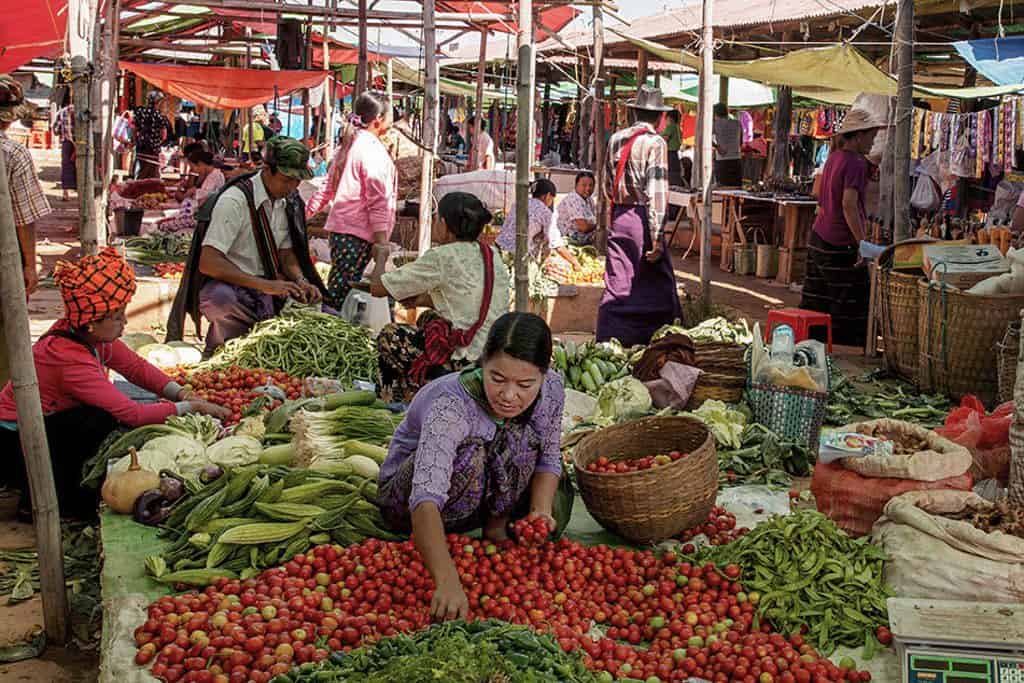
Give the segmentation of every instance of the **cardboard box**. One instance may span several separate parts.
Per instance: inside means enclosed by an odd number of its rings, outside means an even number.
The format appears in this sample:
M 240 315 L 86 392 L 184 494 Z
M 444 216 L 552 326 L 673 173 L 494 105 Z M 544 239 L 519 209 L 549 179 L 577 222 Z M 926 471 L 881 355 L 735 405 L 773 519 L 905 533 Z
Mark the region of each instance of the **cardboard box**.
M 924 245 L 924 268 L 932 281 L 944 283 L 965 290 L 988 278 L 1009 272 L 1009 266 L 997 245 L 954 245 L 946 243 Z

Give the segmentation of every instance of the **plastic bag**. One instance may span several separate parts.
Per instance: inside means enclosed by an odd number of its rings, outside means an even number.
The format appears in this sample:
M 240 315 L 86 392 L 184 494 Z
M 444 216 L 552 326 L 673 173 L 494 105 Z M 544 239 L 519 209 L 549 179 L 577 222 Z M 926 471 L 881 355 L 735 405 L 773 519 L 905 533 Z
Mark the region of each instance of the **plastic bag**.
M 368 293 L 358 290 L 351 290 L 343 303 L 340 315 L 344 320 L 370 328 L 374 335 L 378 334 L 383 328 L 391 322 L 391 311 L 387 297 L 373 297 Z
M 1009 441 L 1009 431 L 1013 419 L 1014 403 L 1010 401 L 999 406 L 991 413 L 986 413 L 984 406 L 977 397 L 970 395 L 961 399 L 961 405 L 950 412 L 946 419 L 944 426 L 935 430 L 937 434 L 967 448 L 971 453 L 973 460 L 971 474 L 978 480 L 993 478 L 1005 484 L 1009 477 L 1010 450 Z
M 927 175 L 919 175 L 910 201 L 913 207 L 921 211 L 934 211 L 941 205 L 942 197 L 937 188 L 934 181 Z

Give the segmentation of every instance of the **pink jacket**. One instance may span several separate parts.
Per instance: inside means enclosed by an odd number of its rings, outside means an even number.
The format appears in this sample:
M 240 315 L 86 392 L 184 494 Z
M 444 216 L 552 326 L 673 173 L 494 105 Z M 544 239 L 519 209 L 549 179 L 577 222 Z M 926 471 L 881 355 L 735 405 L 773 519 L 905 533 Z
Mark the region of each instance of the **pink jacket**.
M 374 233 L 384 231 L 389 237 L 395 223 L 397 204 L 397 174 L 395 166 L 386 149 L 377 136 L 365 130 L 359 130 L 353 141 L 335 193 L 330 198 L 330 183 L 312 197 L 307 208 L 307 215 L 315 214 L 328 204 L 332 205 L 324 228 L 330 232 L 352 235 L 372 242 Z
M 121 340 L 97 345 L 95 357 L 80 343 L 62 337 L 48 336 L 40 340 L 32 347 L 38 379 L 43 414 L 50 415 L 83 405 L 98 407 L 109 413 L 121 423 L 130 427 L 162 423 L 177 412 L 175 404 L 168 401 L 146 404 L 136 402 L 114 387 L 107 375 L 107 368 L 113 369 L 133 384 L 161 396 L 171 380 L 168 376 L 132 351 Z M 0 394 L 0 421 L 16 422 L 17 416 L 12 385 L 9 381 Z M 59 320 L 52 329 L 68 329 L 67 321 Z

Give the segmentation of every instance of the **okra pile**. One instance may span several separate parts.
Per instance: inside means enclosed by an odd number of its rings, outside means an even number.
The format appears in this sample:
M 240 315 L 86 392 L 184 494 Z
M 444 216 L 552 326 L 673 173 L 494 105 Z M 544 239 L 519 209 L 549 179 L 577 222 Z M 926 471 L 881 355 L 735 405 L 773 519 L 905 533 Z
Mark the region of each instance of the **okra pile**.
M 357 475 L 339 475 L 321 471 L 283 467 L 251 466 L 229 471 L 211 482 L 196 488 L 177 505 L 162 527 L 160 534 L 172 540 L 164 554 L 147 558 L 146 565 L 151 576 L 160 583 L 208 586 L 217 577 L 246 579 L 256 575 L 262 569 L 283 563 L 314 545 L 330 543 L 346 546 L 371 538 L 398 540 L 403 538 L 388 531 L 374 501 L 377 494 L 376 481 Z

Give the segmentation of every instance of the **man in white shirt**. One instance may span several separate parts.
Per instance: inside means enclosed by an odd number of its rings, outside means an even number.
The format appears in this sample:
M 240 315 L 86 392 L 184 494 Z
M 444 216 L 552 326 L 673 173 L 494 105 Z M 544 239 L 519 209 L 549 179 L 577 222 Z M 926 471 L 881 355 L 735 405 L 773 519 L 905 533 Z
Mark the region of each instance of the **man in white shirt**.
M 312 177 L 308 167 L 309 150 L 300 142 L 288 137 L 276 137 L 267 143 L 263 169 L 256 174 L 243 177 L 229 186 L 217 196 L 207 222 L 201 212 L 197 217 L 198 227 L 183 282 L 168 324 L 168 341 L 181 336 L 186 312 L 197 319 L 200 312 L 209 322 L 205 348 L 207 356 L 228 340 L 245 334 L 258 322 L 273 317 L 286 298 L 309 304 L 320 302 L 325 289 L 310 260 L 304 217 L 304 206 L 296 191 L 300 181 Z
M 486 128 L 487 124 L 485 120 L 480 120 L 480 134 L 475 138 L 474 149 L 474 154 L 479 148 L 478 165 L 475 170 L 493 170 L 496 166 L 496 157 L 494 141 L 487 132 Z M 467 126 L 468 133 L 472 137 L 475 130 L 475 117 L 469 119 Z
M 742 183 L 742 128 L 740 122 L 729 117 L 728 107 L 720 103 L 714 106 L 715 117 L 713 127 L 714 136 L 713 143 L 715 153 L 714 166 L 714 174 L 718 185 L 725 187 L 740 187 Z

